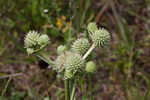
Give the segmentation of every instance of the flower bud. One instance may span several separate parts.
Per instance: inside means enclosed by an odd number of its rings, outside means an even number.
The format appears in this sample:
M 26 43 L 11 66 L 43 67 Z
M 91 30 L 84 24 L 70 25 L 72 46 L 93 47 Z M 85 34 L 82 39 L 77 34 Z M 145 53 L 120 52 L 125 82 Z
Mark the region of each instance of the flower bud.
M 92 73 L 96 71 L 96 66 L 94 62 L 92 61 L 90 61 L 86 63 L 86 66 L 85 71 L 89 73 Z
M 110 40 L 110 33 L 106 30 L 103 28 L 102 29 L 96 30 L 94 33 L 90 34 L 92 40 L 95 45 L 99 47 L 102 47 L 108 44 Z
M 57 54 L 59 54 L 59 55 L 63 53 L 67 50 L 67 47 L 63 45 L 61 45 L 57 47 Z
M 89 41 L 87 39 L 83 38 L 79 39 L 78 39 L 73 43 L 72 48 L 73 53 L 74 52 L 82 55 L 85 54 L 88 49 L 89 49 L 90 45 Z
M 38 40 L 38 44 L 42 46 L 44 46 L 48 44 L 49 42 L 49 37 L 45 34 L 44 34 L 40 36 Z
M 92 22 L 88 24 L 87 29 L 90 33 L 94 33 L 97 29 L 98 31 L 98 28 L 95 22 Z

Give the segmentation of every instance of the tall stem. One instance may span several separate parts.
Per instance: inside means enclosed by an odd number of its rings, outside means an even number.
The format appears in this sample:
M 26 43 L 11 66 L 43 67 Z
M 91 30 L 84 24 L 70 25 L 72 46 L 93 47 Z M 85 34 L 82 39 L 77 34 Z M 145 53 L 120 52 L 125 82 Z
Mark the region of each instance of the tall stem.
M 83 57 L 82 59 L 86 59 L 87 57 L 92 51 L 95 47 L 95 44 L 92 44 L 92 46 L 90 48 Z
M 65 82 L 64 86 L 65 84 L 65 100 L 69 100 L 70 99 L 69 90 L 69 80 L 66 79 Z
M 76 82 L 74 78 L 72 85 L 72 88 L 71 93 L 70 100 L 74 100 L 75 94 L 75 90 Z
M 90 73 L 89 72 L 88 77 L 89 81 L 88 79 L 89 83 L 89 87 L 88 91 L 90 96 L 90 100 L 93 100 L 92 90 L 93 92 L 92 87 L 92 78 Z

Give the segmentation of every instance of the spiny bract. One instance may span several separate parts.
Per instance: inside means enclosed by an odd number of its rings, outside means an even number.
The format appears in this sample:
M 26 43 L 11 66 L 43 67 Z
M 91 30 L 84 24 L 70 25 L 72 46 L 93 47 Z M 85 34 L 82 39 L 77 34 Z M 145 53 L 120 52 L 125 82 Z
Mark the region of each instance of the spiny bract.
M 30 54 L 31 54 L 38 51 L 42 49 L 49 43 L 49 39 L 47 35 L 46 34 L 42 35 L 39 33 L 35 31 L 29 31 L 26 36 L 24 41 L 25 43 L 25 48 L 27 49 L 27 53 Z
M 81 71 L 83 69 L 84 65 L 84 61 L 81 56 L 81 55 L 74 53 L 72 53 L 68 55 L 65 62 L 65 76 L 66 80 L 68 78 L 70 78 L 70 76 L 74 76 L 74 75 L 77 71 Z M 69 73 L 70 74 L 67 73 L 68 71 Z M 70 75 L 71 72 L 72 75 Z
M 87 39 L 83 38 L 79 39 L 78 39 L 73 43 L 72 47 L 72 51 L 76 53 L 78 53 L 82 55 L 85 54 L 88 49 L 89 49 L 90 45 L 89 41 Z
M 97 29 L 98 31 L 98 28 L 95 22 L 92 22 L 88 24 L 87 29 L 89 32 L 94 33 Z
M 102 47 L 108 44 L 110 40 L 110 33 L 106 30 L 103 28 L 102 29 L 96 30 L 94 33 L 90 34 L 92 40 L 95 45 L 99 47 Z

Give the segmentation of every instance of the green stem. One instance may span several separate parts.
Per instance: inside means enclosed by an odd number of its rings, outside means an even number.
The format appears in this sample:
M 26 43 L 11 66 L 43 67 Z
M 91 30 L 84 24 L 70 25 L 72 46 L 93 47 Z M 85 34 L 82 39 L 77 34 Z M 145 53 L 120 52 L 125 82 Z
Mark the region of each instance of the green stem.
M 90 100 L 93 100 L 92 90 L 93 92 L 92 87 L 92 78 L 90 73 L 88 74 L 89 84 L 89 90 L 88 91 L 90 96 Z
M 48 55 L 47 55 L 43 52 L 39 52 L 35 55 L 44 61 L 46 62 L 53 67 L 55 66 L 54 62 L 50 59 Z
M 76 84 L 75 79 L 72 84 L 72 90 L 70 100 L 74 100 L 75 94 L 75 88 Z
M 69 100 L 70 96 L 69 95 L 69 80 L 66 79 L 65 82 L 64 86 L 65 84 L 65 100 Z

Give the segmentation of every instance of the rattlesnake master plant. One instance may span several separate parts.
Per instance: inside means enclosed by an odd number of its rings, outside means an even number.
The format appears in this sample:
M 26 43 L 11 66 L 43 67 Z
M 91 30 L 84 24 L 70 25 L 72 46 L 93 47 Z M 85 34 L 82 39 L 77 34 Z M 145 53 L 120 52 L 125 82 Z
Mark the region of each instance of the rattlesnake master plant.
M 45 48 L 44 47 L 48 45 L 49 41 L 49 39 L 47 35 L 45 34 L 43 35 L 35 31 L 29 31 L 26 36 L 24 41 L 25 43 L 25 48 L 27 49 L 27 53 L 29 54 L 33 54 L 34 53 L 40 58 L 45 61 L 52 66 L 53 69 L 58 72 L 58 75 L 63 75 L 63 76 L 65 80 L 65 95 L 66 99 L 64 100 L 76 100 L 74 99 L 75 89 L 74 90 L 72 86 L 76 86 L 75 85 L 71 85 L 71 80 L 75 80 L 76 79 L 76 75 L 80 75 L 79 73 L 87 74 L 84 72 L 90 73 L 94 73 L 96 70 L 96 66 L 94 62 L 93 61 L 89 61 L 89 63 L 86 59 L 91 52 L 92 52 L 94 48 L 98 47 L 102 47 L 108 44 L 110 40 L 110 33 L 106 30 L 103 28 L 98 28 L 96 24 L 96 23 L 93 22 L 88 24 L 87 29 L 92 42 L 91 46 L 90 43 L 87 38 L 83 37 L 76 40 L 70 47 L 71 47 L 70 49 L 65 46 L 66 45 L 61 45 L 57 48 L 57 52 L 58 56 L 57 56 L 55 61 L 53 61 L 43 52 L 41 51 Z M 71 97 L 70 95 L 71 93 Z M 70 88 L 71 87 L 71 90 Z
M 65 45 L 62 45 L 58 46 L 57 51 L 58 56 L 55 61 L 50 60 L 48 56 L 47 58 L 45 54 L 44 57 L 40 57 L 40 58 L 49 60 L 47 61 L 53 64 L 53 69 L 57 71 L 59 73 L 63 73 L 65 79 L 69 79 L 75 77 L 76 73 L 79 72 L 79 73 L 85 70 L 85 71 L 90 72 L 94 72 L 95 68 L 95 64 L 92 62 L 88 62 L 85 67 L 86 60 L 85 60 L 95 47 L 102 47 L 109 43 L 110 39 L 110 33 L 106 30 L 103 28 L 98 28 L 96 24 L 96 23 L 93 22 L 88 24 L 87 29 L 89 33 L 89 35 L 93 43 L 90 48 L 90 44 L 87 38 L 83 38 L 83 37 L 78 39 L 74 42 L 73 43 L 69 51 Z M 35 31 L 29 31 L 26 36 L 24 41 L 25 43 L 25 48 L 27 49 L 27 53 L 30 54 L 34 53 L 39 52 L 49 43 L 49 39 L 47 35 L 45 34 L 41 34 Z M 42 56 L 41 54 L 40 56 Z
M 24 40 L 25 44 L 25 48 L 27 49 L 27 53 L 30 54 L 37 52 L 40 50 L 42 50 L 49 42 L 49 37 L 45 34 L 41 35 L 41 34 L 35 31 L 29 31 L 26 36 Z

